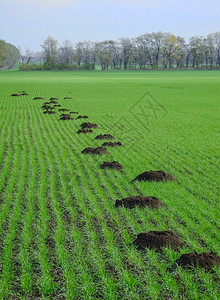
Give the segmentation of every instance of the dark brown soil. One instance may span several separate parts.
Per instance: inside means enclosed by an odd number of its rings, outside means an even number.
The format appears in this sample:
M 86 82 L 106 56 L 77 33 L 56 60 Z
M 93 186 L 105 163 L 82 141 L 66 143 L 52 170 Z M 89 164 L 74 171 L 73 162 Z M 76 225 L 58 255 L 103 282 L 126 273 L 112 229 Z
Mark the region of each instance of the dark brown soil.
M 102 139 L 107 139 L 114 140 L 115 138 L 115 137 L 109 134 L 101 134 L 97 136 L 96 135 L 95 139 L 104 140 Z
M 156 182 L 163 181 L 175 181 L 174 177 L 171 175 L 160 170 L 158 171 L 149 170 L 151 171 L 147 171 L 143 173 L 142 173 L 136 177 L 133 181 L 158 181 Z
M 169 247 L 173 249 L 174 250 L 178 250 L 184 243 L 180 240 L 178 236 L 173 233 L 173 232 L 169 230 L 167 231 L 151 231 L 146 233 L 142 233 L 138 234 L 137 238 L 133 243 L 139 250 L 143 250 L 144 248 L 148 248 L 152 249 L 157 248 L 155 249 L 159 250 L 164 247 Z
M 85 122 L 80 125 L 82 128 L 99 128 L 97 124 L 88 122 Z
M 220 267 L 220 257 L 215 254 L 217 253 L 204 253 L 206 252 L 199 254 L 198 253 L 194 253 L 182 254 L 180 258 L 175 262 L 183 267 L 194 267 L 198 266 L 207 270 L 205 271 L 210 271 L 214 266 L 215 265 Z
M 70 109 L 66 109 L 65 108 L 61 109 L 58 109 L 58 111 L 70 111 Z
M 54 109 L 54 107 L 49 105 L 43 105 L 41 108 L 49 110 Z
M 20 95 L 25 96 L 30 95 L 27 93 L 23 93 Z
M 70 114 L 61 114 L 60 117 L 65 116 L 66 117 L 70 117 Z
M 89 147 L 87 148 L 86 148 L 81 152 L 84 154 L 91 154 L 102 155 L 109 154 L 109 153 L 106 148 L 102 147 L 93 148 Z
M 124 147 L 124 145 L 120 142 L 105 142 L 101 145 L 104 146 L 105 147 L 106 146 L 115 147 L 119 146 L 117 147 Z
M 44 105 L 50 105 L 50 102 L 44 102 Z
M 41 100 L 46 98 L 40 97 L 35 97 L 34 100 Z
M 100 168 L 102 169 L 106 168 L 111 169 L 121 170 L 120 171 L 124 168 L 121 164 L 116 161 L 110 162 L 104 161 L 106 162 L 102 162 L 104 163 L 100 165 Z
M 50 100 L 60 100 L 57 98 L 50 98 Z
M 64 97 L 64 99 L 73 99 L 70 97 Z
M 71 117 L 70 114 L 62 114 L 60 119 L 58 120 L 72 120 L 75 119 Z
M 78 114 L 78 112 L 75 112 L 71 111 L 70 114 Z
M 89 133 L 93 133 L 93 130 L 89 129 L 81 129 L 76 132 L 79 134 L 84 133 L 85 134 Z
M 89 117 L 87 116 L 85 116 L 81 115 L 77 117 L 77 119 L 81 119 L 84 118 L 85 119 Z
M 56 114 L 56 112 L 55 111 L 47 110 L 42 113 L 47 114 Z
M 165 207 L 165 206 L 158 198 L 149 196 L 150 197 L 140 196 L 133 196 L 125 198 L 124 198 L 121 200 L 116 200 L 115 207 L 124 206 L 124 207 L 132 209 L 133 208 L 136 206 L 143 208 L 143 207 L 148 206 L 153 209 L 157 209 L 161 207 Z
M 61 107 L 61 105 L 59 104 L 55 104 L 54 107 Z
M 15 96 L 18 97 L 22 95 L 18 94 L 11 94 L 11 96 Z

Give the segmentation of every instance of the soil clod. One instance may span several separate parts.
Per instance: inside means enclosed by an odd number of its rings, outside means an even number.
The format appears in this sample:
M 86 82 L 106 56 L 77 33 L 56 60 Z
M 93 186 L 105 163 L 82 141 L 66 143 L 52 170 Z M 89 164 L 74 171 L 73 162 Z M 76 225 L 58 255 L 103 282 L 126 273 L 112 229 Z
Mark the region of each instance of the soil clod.
M 47 110 L 42 113 L 47 114 L 56 114 L 56 112 L 55 111 Z
M 151 171 L 147 171 L 143 173 L 142 173 L 139 175 L 133 180 L 131 181 L 158 181 L 156 182 L 165 181 L 175 181 L 174 177 L 171 175 L 160 170 L 158 171 L 149 170 Z
M 54 107 L 49 105 L 45 105 L 47 104 L 44 105 L 40 108 L 48 110 L 54 109 Z
M 34 100 L 41 100 L 46 98 L 40 97 L 35 97 Z
M 85 122 L 80 125 L 82 128 L 99 128 L 97 124 L 88 122 Z
M 173 249 L 174 250 L 178 250 L 184 243 L 180 240 L 178 236 L 173 233 L 173 232 L 169 230 L 167 231 L 151 231 L 146 233 L 142 233 L 138 234 L 137 239 L 132 243 L 138 248 L 136 249 L 142 250 L 145 248 L 155 249 L 159 250 L 164 247 L 169 247 Z
M 64 97 L 64 99 L 73 99 L 70 97 Z
M 75 112 L 71 111 L 70 114 L 78 114 L 78 112 Z
M 80 115 L 76 118 L 79 119 L 83 119 L 81 118 L 85 119 L 89 117 L 84 115 L 85 116 L 81 115 Z
M 59 117 L 62 117 L 58 120 L 72 120 L 75 119 L 71 117 L 70 114 L 63 114 Z
M 106 148 L 102 147 L 93 148 L 89 147 L 87 148 L 86 148 L 81 152 L 84 154 L 91 154 L 102 155 L 109 154 L 109 153 Z
M 85 134 L 89 133 L 93 133 L 93 130 L 89 129 L 81 129 L 77 131 L 78 134 L 82 134 L 81 133 Z
M 11 94 L 11 96 L 13 96 L 18 97 L 22 95 L 18 94 Z
M 101 145 L 103 146 L 106 147 L 104 146 L 117 147 L 124 147 L 124 145 L 120 142 L 105 142 Z
M 140 196 L 133 196 L 125 198 L 124 198 L 120 200 L 116 200 L 115 207 L 123 206 L 130 209 L 134 208 L 136 206 L 142 208 L 147 206 L 153 209 L 158 209 L 165 206 L 158 198 L 149 196 L 150 197 Z
M 20 94 L 23 96 L 28 96 L 29 94 L 24 92 Z
M 124 167 L 118 162 L 116 161 L 111 162 L 105 161 L 104 160 L 103 164 L 100 165 L 101 170 L 102 169 L 106 168 L 111 169 L 115 169 L 120 171 L 123 170 Z
M 59 98 L 52 98 L 54 97 L 50 98 L 50 100 L 59 100 Z
M 194 267 L 198 266 L 201 268 L 205 268 L 206 271 L 210 271 L 215 265 L 220 267 L 220 257 L 215 254 L 217 253 L 209 253 L 203 252 L 205 253 L 197 254 L 199 253 L 194 253 L 182 254 L 180 258 L 175 262 L 183 267 Z
M 70 111 L 70 109 L 60 108 L 62 109 L 58 109 L 58 111 Z
M 95 139 L 100 139 L 98 140 L 107 139 L 114 140 L 115 138 L 115 137 L 109 134 L 101 134 L 97 136 L 96 135 Z

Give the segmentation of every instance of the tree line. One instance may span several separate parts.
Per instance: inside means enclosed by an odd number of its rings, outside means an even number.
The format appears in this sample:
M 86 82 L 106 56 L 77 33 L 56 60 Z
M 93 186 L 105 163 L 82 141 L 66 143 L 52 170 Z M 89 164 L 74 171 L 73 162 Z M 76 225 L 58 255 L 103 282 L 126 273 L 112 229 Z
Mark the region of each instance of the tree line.
M 23 52 L 20 49 L 20 57 L 21 61 L 20 70 L 38 70 L 42 69 L 49 70 L 93 70 L 99 68 L 102 70 L 117 69 L 142 69 L 140 70 L 150 69 L 154 70 L 161 69 L 181 69 L 185 68 L 200 69 L 207 69 L 220 68 L 220 32 L 212 33 L 205 36 L 192 36 L 187 44 L 183 37 L 173 35 L 175 34 L 164 32 L 156 32 L 151 33 L 146 33 L 135 38 L 121 38 L 117 41 L 109 40 L 98 42 L 87 41 L 79 42 L 74 45 L 69 40 L 65 40 L 60 46 L 54 37 L 48 36 L 41 46 L 42 51 L 35 53 L 29 49 Z
M 0 69 L 8 69 L 12 67 L 13 67 L 14 64 L 19 61 L 19 52 L 17 48 L 13 45 L 9 43 L 7 43 L 3 40 L 0 39 Z

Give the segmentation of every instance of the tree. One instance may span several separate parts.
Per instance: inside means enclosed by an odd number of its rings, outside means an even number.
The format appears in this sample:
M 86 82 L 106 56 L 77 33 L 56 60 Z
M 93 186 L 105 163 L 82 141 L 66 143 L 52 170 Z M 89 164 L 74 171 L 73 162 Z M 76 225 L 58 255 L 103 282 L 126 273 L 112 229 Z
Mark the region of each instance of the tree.
M 30 63 L 34 56 L 33 50 L 32 52 L 29 48 L 26 48 L 26 50 L 24 52 L 22 51 L 20 46 L 18 46 L 20 60 L 22 64 L 26 64 Z
M 54 37 L 48 36 L 47 38 L 41 46 L 44 51 L 45 59 L 45 68 L 50 69 L 52 69 L 55 63 L 55 59 L 57 54 L 58 45 L 58 41 L 53 38 Z
M 0 40 L 0 68 L 3 69 L 9 68 L 13 66 L 17 61 L 18 63 L 19 57 L 19 52 L 17 48 L 13 45 L 9 43 L 7 43 L 3 40 Z
M 216 66 L 220 67 L 220 32 L 215 32 L 217 33 L 213 33 L 207 36 L 210 37 L 213 39 L 213 43 L 215 54 L 215 62 Z
M 57 56 L 56 60 L 60 63 L 67 65 L 71 64 L 73 62 L 74 52 L 73 46 L 70 40 L 65 40 L 60 48 L 59 48 L 57 52 Z
M 192 67 L 194 68 L 199 66 L 200 64 L 202 67 L 204 60 L 204 37 L 200 36 L 201 37 L 196 36 L 192 36 L 190 39 L 189 44 L 191 57 L 192 59 Z
M 123 61 L 124 67 L 124 69 L 127 69 L 128 64 L 131 63 L 131 62 L 134 48 L 131 40 L 132 39 L 126 38 L 121 38 L 120 40 L 120 44 L 122 52 Z
M 113 59 L 114 45 L 114 41 L 110 40 L 106 41 L 104 41 L 99 43 L 98 46 L 98 51 L 97 56 L 101 65 L 102 70 L 107 70 L 109 67 L 110 65 L 112 68 L 113 64 Z
M 176 62 L 177 66 L 180 67 L 182 58 L 183 58 L 184 54 L 183 48 L 185 42 L 183 38 L 179 36 L 176 36 L 172 34 L 170 36 L 164 39 L 164 41 L 162 49 L 162 62 L 164 66 L 165 69 L 170 68 L 168 69 L 172 68 L 173 63 Z
M 148 33 L 144 33 L 146 34 L 139 36 L 135 39 L 134 40 L 134 48 L 136 60 L 140 68 L 140 69 L 145 68 L 148 63 L 150 64 L 150 36 Z

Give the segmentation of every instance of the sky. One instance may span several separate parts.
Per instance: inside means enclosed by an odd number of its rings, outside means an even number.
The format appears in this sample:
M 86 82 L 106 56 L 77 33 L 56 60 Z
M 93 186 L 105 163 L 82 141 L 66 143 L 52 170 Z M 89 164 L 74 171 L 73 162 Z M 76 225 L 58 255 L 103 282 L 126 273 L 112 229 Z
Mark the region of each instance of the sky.
M 122 0 L 0 0 L 0 9 L 1 13 L 0 24 L 0 38 L 16 46 L 20 46 L 24 50 L 28 48 L 35 51 L 41 51 L 41 45 L 49 35 L 58 40 L 61 45 L 64 40 L 69 40 L 75 43 L 86 40 L 96 41 L 111 40 L 116 40 L 122 37 L 126 37 L 133 38 L 145 33 L 155 32 L 159 31 L 168 32 L 184 37 L 187 42 L 190 37 L 195 35 L 204 36 L 210 33 L 220 31 L 220 0 Z

